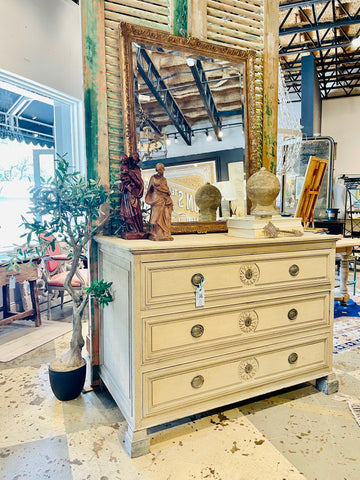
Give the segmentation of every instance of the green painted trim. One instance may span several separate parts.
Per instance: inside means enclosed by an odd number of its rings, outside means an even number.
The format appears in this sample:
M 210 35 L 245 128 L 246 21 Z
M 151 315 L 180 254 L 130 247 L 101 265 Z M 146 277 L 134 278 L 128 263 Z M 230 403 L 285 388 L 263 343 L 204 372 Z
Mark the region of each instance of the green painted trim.
M 84 105 L 85 127 L 85 141 L 86 145 L 87 167 L 87 178 L 97 179 L 98 175 L 97 162 L 98 140 L 98 136 L 93 133 L 97 131 L 98 121 L 96 111 L 96 92 L 94 92 L 93 87 L 84 90 Z
M 178 36 L 185 37 L 187 36 L 187 19 L 188 13 L 187 4 L 187 0 L 173 0 L 173 33 Z
M 85 39 L 85 52 L 84 57 L 85 77 L 84 104 L 85 126 L 85 138 L 87 162 L 87 174 L 88 178 L 97 179 L 98 175 L 98 137 L 97 99 L 98 95 L 97 74 L 100 68 L 99 63 L 98 40 L 97 35 L 98 29 L 98 10 L 96 7 L 96 2 L 86 0 L 86 4 L 83 8 L 82 13 L 86 12 L 86 18 L 83 22 L 86 26 L 86 30 L 83 34 Z

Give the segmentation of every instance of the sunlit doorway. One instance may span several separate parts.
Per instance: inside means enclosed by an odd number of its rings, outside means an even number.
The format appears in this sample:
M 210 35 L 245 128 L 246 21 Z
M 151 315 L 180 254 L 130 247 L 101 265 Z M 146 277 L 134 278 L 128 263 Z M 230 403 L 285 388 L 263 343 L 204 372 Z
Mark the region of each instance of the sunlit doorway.
M 22 217 L 29 211 L 30 191 L 32 187 L 37 186 L 51 176 L 54 171 L 54 159 L 56 154 L 65 155 L 73 168 L 85 173 L 82 102 L 76 99 L 44 86 L 36 84 L 6 72 L 0 71 L 0 253 L 12 250 L 14 246 L 25 242 L 21 236 L 23 232 L 21 227 Z

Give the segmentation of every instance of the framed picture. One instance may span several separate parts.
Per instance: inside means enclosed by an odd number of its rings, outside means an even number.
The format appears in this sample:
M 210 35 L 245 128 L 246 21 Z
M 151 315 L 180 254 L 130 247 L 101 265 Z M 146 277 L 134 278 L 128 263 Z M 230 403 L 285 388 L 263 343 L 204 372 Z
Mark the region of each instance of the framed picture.
M 199 218 L 199 212 L 195 202 L 195 193 L 201 186 L 208 182 L 212 184 L 216 182 L 216 160 L 203 161 L 205 162 L 182 164 L 178 164 L 170 166 L 165 165 L 164 177 L 166 178 L 171 194 L 173 205 L 172 222 L 196 222 Z M 146 193 L 149 182 L 151 176 L 156 173 L 154 169 L 144 169 L 142 172 Z

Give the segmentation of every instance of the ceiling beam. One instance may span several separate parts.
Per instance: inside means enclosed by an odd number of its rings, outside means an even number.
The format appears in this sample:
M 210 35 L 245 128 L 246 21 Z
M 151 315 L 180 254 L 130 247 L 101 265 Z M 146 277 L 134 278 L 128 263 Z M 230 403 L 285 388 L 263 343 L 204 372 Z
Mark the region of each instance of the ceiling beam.
M 290 9 L 298 7 L 302 7 L 319 3 L 325 3 L 325 1 L 323 0 L 305 0 L 301 1 L 290 1 L 285 3 L 281 3 L 279 6 L 279 10 L 283 10 Z M 330 0 L 328 0 L 328 3 L 330 3 Z
M 347 63 L 348 64 L 354 64 L 353 67 L 360 65 L 360 54 L 351 58 L 345 58 L 337 57 L 334 55 L 326 57 L 326 61 L 323 61 L 319 58 L 316 59 L 317 66 L 326 68 L 330 68 L 336 64 L 340 67 L 344 65 L 344 68 L 353 68 L 351 67 L 345 67 Z M 302 70 L 301 69 L 301 62 L 297 61 L 296 62 L 288 61 L 287 64 L 289 66 L 282 66 L 282 72 L 298 71 Z
M 144 123 L 151 127 L 154 131 L 160 135 L 161 135 L 161 130 L 158 126 L 144 111 L 141 104 L 139 97 L 140 95 L 138 89 L 138 83 L 136 75 L 134 75 L 135 93 L 134 91 L 135 103 L 140 118 L 141 124 L 140 128 L 143 128 L 142 127 Z
M 357 16 L 350 19 L 346 18 L 341 19 L 334 22 L 324 22 L 316 24 L 316 23 L 312 24 L 295 26 L 283 28 L 278 32 L 280 36 L 297 34 L 315 31 L 322 30 L 332 29 L 347 26 L 353 25 L 360 24 L 360 16 Z
M 200 60 L 196 60 L 189 58 L 187 62 L 193 76 L 201 98 L 208 115 L 215 134 L 218 141 L 222 140 L 221 132 L 222 124 L 218 114 L 218 112 L 209 87 L 206 76 L 201 63 Z
M 351 82 L 351 81 L 356 79 L 360 79 L 360 72 L 357 72 L 350 75 L 340 75 L 334 74 L 326 76 L 325 79 L 321 78 L 319 79 L 319 83 L 322 89 L 323 87 L 324 89 L 324 83 L 328 83 L 341 82 L 347 81 Z M 287 81 L 286 79 L 286 84 L 299 85 L 301 85 L 301 79 L 288 79 Z
M 285 47 L 281 47 L 279 54 L 280 58 L 281 57 L 298 54 L 304 54 L 322 50 L 329 50 L 337 48 L 342 48 L 350 46 L 352 42 L 346 41 L 343 42 L 339 41 L 336 42 L 332 41 L 323 41 L 321 46 L 309 47 L 309 43 L 298 44 L 292 48 L 288 49 Z
M 167 87 L 149 56 L 143 48 L 138 48 L 136 56 L 138 71 L 149 89 L 156 99 L 161 107 L 165 110 L 170 120 L 173 124 L 188 146 L 191 145 L 191 128 L 171 94 L 167 89 Z

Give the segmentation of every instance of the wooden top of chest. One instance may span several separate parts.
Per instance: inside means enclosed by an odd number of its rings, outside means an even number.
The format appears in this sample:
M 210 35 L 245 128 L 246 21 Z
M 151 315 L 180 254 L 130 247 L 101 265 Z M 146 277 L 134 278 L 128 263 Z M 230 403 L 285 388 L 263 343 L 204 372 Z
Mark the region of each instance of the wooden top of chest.
M 230 236 L 226 233 L 210 233 L 206 234 L 197 234 L 173 235 L 174 240 L 159 242 L 148 240 L 126 240 L 112 236 L 97 236 L 95 239 L 102 248 L 108 248 L 124 250 L 136 255 L 141 254 L 167 253 L 191 249 L 192 251 L 211 250 L 215 249 L 218 251 L 237 249 L 243 249 L 247 251 L 255 249 L 259 251 L 263 249 L 267 251 L 292 250 L 303 250 L 315 248 L 335 248 L 336 241 L 340 238 L 334 235 L 330 235 L 307 233 L 300 237 L 262 238 L 258 239 L 248 238 L 242 238 Z

